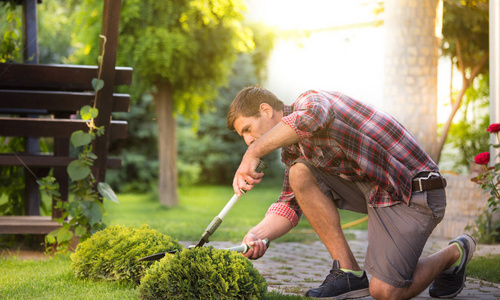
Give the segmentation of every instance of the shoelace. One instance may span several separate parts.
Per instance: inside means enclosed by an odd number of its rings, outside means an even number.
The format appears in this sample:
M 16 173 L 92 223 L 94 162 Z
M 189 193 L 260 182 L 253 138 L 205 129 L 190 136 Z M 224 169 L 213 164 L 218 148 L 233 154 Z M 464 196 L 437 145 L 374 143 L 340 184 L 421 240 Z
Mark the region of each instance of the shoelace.
M 321 285 L 322 286 L 326 284 L 327 283 L 332 282 L 338 277 L 346 273 L 339 269 L 332 269 L 325 279 Z
M 454 283 L 455 281 L 456 274 L 452 273 L 448 274 L 441 274 L 437 279 L 439 284 L 441 285 L 448 286 Z

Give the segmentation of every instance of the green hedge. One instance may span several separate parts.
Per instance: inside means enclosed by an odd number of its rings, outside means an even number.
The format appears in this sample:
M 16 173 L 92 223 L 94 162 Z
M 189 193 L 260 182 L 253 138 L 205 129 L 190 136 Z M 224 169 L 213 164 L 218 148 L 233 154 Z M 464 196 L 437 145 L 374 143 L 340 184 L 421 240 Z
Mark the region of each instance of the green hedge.
M 144 224 L 139 228 L 125 227 L 116 224 L 96 233 L 85 241 L 79 244 L 74 254 L 71 255 L 72 264 L 71 268 L 75 273 L 77 277 L 98 280 L 109 280 L 130 282 L 138 285 L 146 270 L 155 262 L 138 262 L 139 258 L 160 252 L 170 251 L 175 249 L 180 250 L 184 247 L 170 237 L 155 230 Z
M 267 283 L 250 261 L 238 253 L 227 250 L 222 250 L 211 247 L 201 247 L 199 248 L 186 249 L 173 255 L 168 255 L 152 266 L 146 273 L 142 280 L 138 290 L 141 299 L 261 299 L 267 291 Z

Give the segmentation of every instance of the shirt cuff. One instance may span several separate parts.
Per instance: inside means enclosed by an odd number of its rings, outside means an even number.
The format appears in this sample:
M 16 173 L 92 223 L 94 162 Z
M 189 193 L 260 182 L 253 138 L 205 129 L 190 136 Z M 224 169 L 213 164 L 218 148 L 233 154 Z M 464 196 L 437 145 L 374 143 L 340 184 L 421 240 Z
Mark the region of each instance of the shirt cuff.
M 296 119 L 297 121 L 298 115 L 296 112 L 294 112 L 290 114 L 289 115 L 282 118 L 282 122 L 291 127 L 298 135 L 300 139 L 305 139 L 311 137 L 313 134 L 309 132 L 303 131 L 297 128 L 297 127 L 295 124 Z
M 285 204 L 281 203 L 277 202 L 279 203 L 273 203 L 269 208 L 266 214 L 266 216 L 269 214 L 275 214 L 284 217 L 290 221 L 293 229 L 299 222 L 299 218 L 294 210 Z

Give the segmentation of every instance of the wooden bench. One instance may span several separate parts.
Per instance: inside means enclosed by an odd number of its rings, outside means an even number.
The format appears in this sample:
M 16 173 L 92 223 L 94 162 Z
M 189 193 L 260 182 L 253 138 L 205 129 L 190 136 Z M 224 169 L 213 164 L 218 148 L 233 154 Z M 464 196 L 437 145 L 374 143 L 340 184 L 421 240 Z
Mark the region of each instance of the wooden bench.
M 102 34 L 107 38 L 106 49 L 101 70 L 101 79 L 106 83 L 95 98 L 91 81 L 98 76 L 98 66 L 66 65 L 47 65 L 32 63 L 0 63 L 0 136 L 25 138 L 25 153 L 0 153 L 0 167 L 11 166 L 20 166 L 30 170 L 25 170 L 26 216 L 0 217 L 0 234 L 12 233 L 45 234 L 53 230 L 55 223 L 51 219 L 60 217 L 62 213 L 53 207 L 51 218 L 40 217 L 40 194 L 36 182 L 37 178 L 52 168 L 60 186 L 61 198 L 67 202 L 69 181 L 66 167 L 75 158 L 70 156 L 70 135 L 77 130 L 88 130 L 86 123 L 74 116 L 83 105 L 95 106 L 100 112 L 94 123 L 98 126 L 104 126 L 106 132 L 94 141 L 93 150 L 98 158 L 94 163 L 92 173 L 98 182 L 104 182 L 106 169 L 120 167 L 121 161 L 116 158 L 108 158 L 108 145 L 111 140 L 127 138 L 127 121 L 112 120 L 111 113 L 116 112 L 129 112 L 130 95 L 114 93 L 115 86 L 130 85 L 132 81 L 132 69 L 125 67 L 115 67 L 118 38 L 120 0 L 104 0 Z M 53 138 L 53 153 L 41 153 L 38 144 L 38 138 Z

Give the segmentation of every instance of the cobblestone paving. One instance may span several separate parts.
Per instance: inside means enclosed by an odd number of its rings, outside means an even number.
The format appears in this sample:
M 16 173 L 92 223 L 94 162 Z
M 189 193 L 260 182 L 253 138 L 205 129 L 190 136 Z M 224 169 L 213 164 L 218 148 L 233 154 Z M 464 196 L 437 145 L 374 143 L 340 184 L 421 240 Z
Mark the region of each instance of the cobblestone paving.
M 304 295 L 307 290 L 320 285 L 331 268 L 332 260 L 327 250 L 321 242 L 314 242 L 309 244 L 301 243 L 273 243 L 264 257 L 252 263 L 267 280 L 270 291 L 279 291 L 286 294 Z M 454 299 L 500 299 L 500 285 L 482 281 L 476 279 L 468 278 L 464 290 Z M 348 241 L 361 267 L 364 260 L 367 244 L 366 231 L 358 230 L 349 231 L 355 238 Z M 431 238 L 424 249 L 424 256 L 435 252 L 448 244 L 448 240 Z M 494 246 L 478 245 L 476 255 L 486 255 L 490 253 L 500 253 L 500 246 Z M 210 245 L 220 248 L 233 247 L 235 243 L 222 242 L 214 242 Z M 429 295 L 427 289 L 414 299 L 432 299 Z M 374 299 L 369 296 L 362 299 Z

